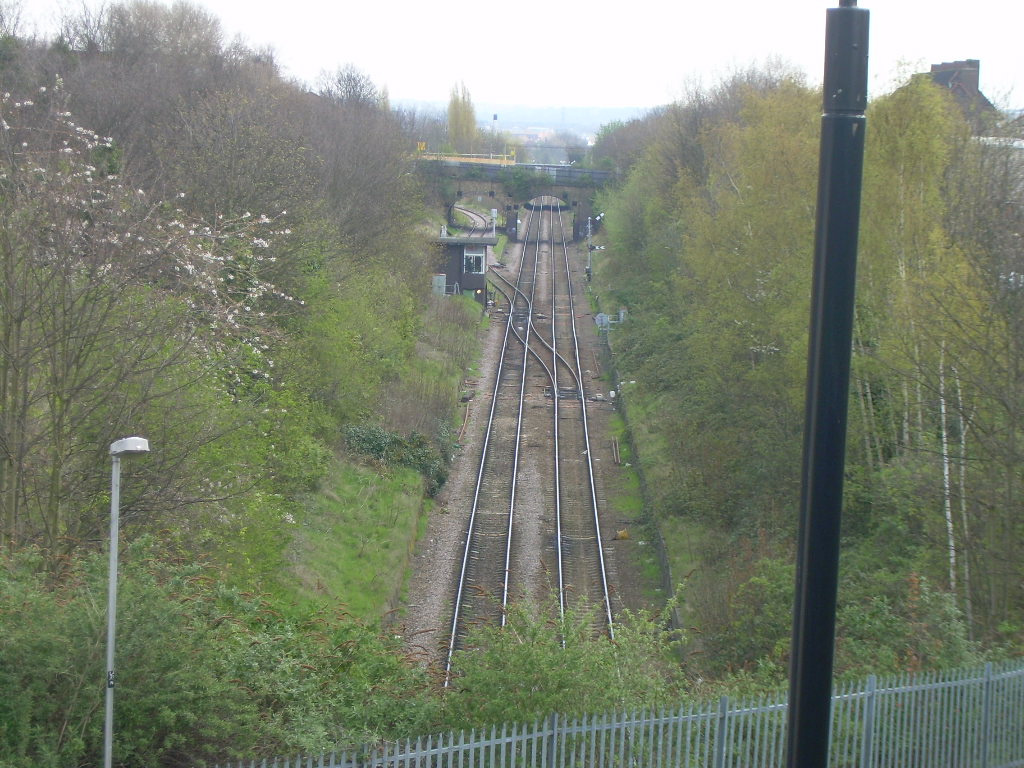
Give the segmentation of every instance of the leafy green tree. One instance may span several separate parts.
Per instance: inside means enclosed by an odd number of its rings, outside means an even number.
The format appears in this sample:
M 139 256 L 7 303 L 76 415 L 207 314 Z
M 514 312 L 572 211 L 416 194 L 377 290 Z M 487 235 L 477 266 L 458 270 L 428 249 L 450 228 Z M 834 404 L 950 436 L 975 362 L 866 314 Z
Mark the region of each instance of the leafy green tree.
M 773 590 L 786 584 L 755 573 L 759 559 L 779 556 L 792 542 L 802 406 L 819 98 L 794 79 L 750 72 L 651 116 L 644 152 L 623 186 L 604 194 L 609 249 L 594 283 L 630 307 L 630 319 L 613 337 L 620 377 L 637 380 L 625 393 L 653 509 L 659 515 L 683 515 L 709 551 L 691 582 L 686 605 L 709 639 L 725 629 L 734 600 L 777 604 L 778 630 L 759 635 L 751 625 L 723 636 L 710 655 L 764 662 L 761 671 L 781 670 L 786 604 Z M 1010 510 L 1019 507 L 1019 368 L 1018 244 L 1021 231 L 1020 166 L 1009 162 L 1005 143 L 973 138 L 950 98 L 925 77 L 915 78 L 870 106 L 856 315 L 844 557 L 856 557 L 857 584 L 918 580 L 935 615 L 960 610 L 955 633 L 1018 642 L 1021 607 L 1008 589 L 1021 572 L 1012 554 L 1022 532 Z M 885 666 L 912 665 L 913 631 L 913 612 L 904 591 L 895 590 L 882 602 L 849 606 L 898 635 Z M 956 635 L 942 640 L 944 652 L 914 652 L 924 666 L 969 657 Z M 871 640 L 850 630 L 845 645 L 851 655 L 866 659 Z M 744 633 L 753 645 L 731 657 L 731 645 Z M 775 609 L 750 610 L 751 621 L 777 615 Z

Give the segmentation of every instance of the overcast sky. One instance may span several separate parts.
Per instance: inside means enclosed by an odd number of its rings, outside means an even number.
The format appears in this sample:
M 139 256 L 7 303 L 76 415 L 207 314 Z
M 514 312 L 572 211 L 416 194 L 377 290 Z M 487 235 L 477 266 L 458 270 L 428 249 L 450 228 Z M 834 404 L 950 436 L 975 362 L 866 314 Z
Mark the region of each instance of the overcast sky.
M 681 98 L 691 84 L 713 85 L 734 70 L 777 57 L 804 73 L 811 84 L 821 82 L 825 11 L 839 1 L 801 0 L 680 2 L 676 0 L 563 1 L 552 4 L 471 2 L 455 3 L 402 0 L 203 0 L 196 2 L 219 18 L 229 38 L 239 35 L 252 47 L 272 46 L 285 74 L 312 84 L 321 72 L 351 63 L 388 91 L 392 99 L 446 102 L 455 83 L 464 82 L 476 104 L 550 106 L 652 107 Z M 973 58 L 981 61 L 981 89 L 1001 107 L 1024 107 L 1024 54 L 1021 50 L 1024 8 L 1017 0 L 860 0 L 859 5 L 871 12 L 870 71 L 872 94 L 888 91 L 906 73 L 926 70 L 931 63 Z M 31 24 L 46 34 L 61 8 L 80 9 L 82 0 L 28 0 L 23 3 Z

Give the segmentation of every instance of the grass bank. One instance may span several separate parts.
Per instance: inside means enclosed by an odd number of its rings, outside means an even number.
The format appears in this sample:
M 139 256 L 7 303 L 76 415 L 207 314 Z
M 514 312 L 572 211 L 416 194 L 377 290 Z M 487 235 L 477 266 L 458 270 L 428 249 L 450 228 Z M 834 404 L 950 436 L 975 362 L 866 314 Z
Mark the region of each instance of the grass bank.
M 317 491 L 306 497 L 301 514 L 295 516 L 288 556 L 291 575 L 285 586 L 291 600 L 301 606 L 312 602 L 340 600 L 354 616 L 374 623 L 398 606 L 406 584 L 410 560 L 432 504 L 430 484 L 421 472 L 401 462 L 358 454 L 342 448 Z M 467 296 L 432 297 L 421 320 L 420 331 L 405 364 L 385 393 L 378 412 L 366 423 L 401 438 L 418 436 L 440 465 L 447 466 L 457 425 L 459 394 L 463 380 L 479 358 L 480 305 Z

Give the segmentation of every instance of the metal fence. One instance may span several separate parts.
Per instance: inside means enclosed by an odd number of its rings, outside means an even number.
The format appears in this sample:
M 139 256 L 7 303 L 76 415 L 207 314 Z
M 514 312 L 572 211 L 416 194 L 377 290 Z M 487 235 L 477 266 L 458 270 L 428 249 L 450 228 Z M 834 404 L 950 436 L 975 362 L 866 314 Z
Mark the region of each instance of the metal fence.
M 532 725 L 507 724 L 477 731 L 441 734 L 323 755 L 230 763 L 225 768 L 482 768 L 529 767 L 550 768 L 659 768 L 663 766 L 694 768 L 766 768 L 783 765 L 786 722 L 785 695 L 749 700 L 691 703 L 675 709 L 566 718 L 555 715 Z M 879 679 L 872 676 L 859 685 L 845 685 L 833 696 L 830 768 L 1007 768 L 1024 765 L 1024 662 L 1018 661 L 976 669 Z

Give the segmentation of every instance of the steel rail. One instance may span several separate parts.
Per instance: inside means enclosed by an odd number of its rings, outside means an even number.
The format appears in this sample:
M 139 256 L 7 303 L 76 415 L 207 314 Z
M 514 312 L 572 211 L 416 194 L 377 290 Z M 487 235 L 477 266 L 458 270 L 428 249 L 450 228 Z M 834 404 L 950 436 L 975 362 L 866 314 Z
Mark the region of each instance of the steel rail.
M 507 624 L 507 609 L 511 563 L 512 537 L 518 479 L 519 460 L 522 441 L 523 414 L 529 356 L 531 330 L 533 329 L 533 299 L 535 295 L 538 278 L 541 234 L 543 227 L 543 216 L 537 216 L 537 242 L 534 253 L 534 265 L 530 296 L 527 305 L 527 320 L 525 333 L 523 362 L 521 377 L 512 469 L 512 479 L 507 528 L 501 618 L 501 627 Z M 524 248 L 520 271 L 521 278 L 522 265 L 527 259 L 528 248 Z M 533 222 L 533 211 L 528 222 Z
M 561 457 L 558 439 L 560 418 L 559 409 L 560 402 L 558 380 L 557 320 L 556 301 L 558 292 L 554 256 L 554 228 L 549 224 L 549 254 L 551 261 L 551 307 L 550 311 L 551 323 L 552 381 L 554 452 L 554 474 L 556 530 L 560 620 L 564 620 L 566 605 L 566 588 L 564 572 L 561 478 L 560 472 Z M 561 234 L 564 242 L 564 230 Z M 563 647 L 565 642 L 563 637 L 562 641 Z
M 477 236 L 479 232 L 482 235 L 489 227 L 490 221 L 485 215 L 471 209 L 454 204 L 453 208 L 464 215 L 471 220 L 471 225 L 467 236 Z
M 557 299 L 557 289 L 552 291 L 552 319 L 551 324 L 552 344 L 547 345 L 541 334 L 537 334 L 553 353 L 557 377 L 557 362 L 561 361 L 569 371 L 577 386 L 581 404 L 581 425 L 583 433 L 583 454 L 586 458 L 587 481 L 596 549 L 596 559 L 598 566 L 598 581 L 604 606 L 605 620 L 609 636 L 614 640 L 614 622 L 600 523 L 599 501 L 596 486 L 593 457 L 590 440 L 586 390 L 579 355 L 579 340 L 575 320 L 573 287 L 566 239 L 560 210 L 557 210 L 558 224 L 561 234 L 561 243 L 571 332 L 574 364 L 570 363 L 557 349 L 557 312 L 555 303 Z M 558 525 L 559 557 L 561 561 L 563 535 L 560 504 L 561 494 L 556 494 Z M 557 282 L 558 276 L 552 249 L 552 280 Z M 564 588 L 561 588 L 560 601 L 564 616 Z M 558 387 L 554 386 L 556 406 Z M 554 236 L 552 231 L 551 241 L 553 250 Z
M 597 578 L 602 596 L 608 635 L 614 639 L 614 623 L 600 525 L 599 507 L 587 415 L 586 398 L 574 311 L 573 288 L 565 231 L 561 215 L 544 217 L 545 206 L 541 205 L 539 214 L 532 209 L 527 224 L 525 242 L 515 283 L 494 270 L 490 271 L 492 283 L 508 302 L 509 309 L 484 437 L 464 547 L 446 660 L 444 685 L 450 685 L 453 656 L 462 635 L 463 614 L 470 585 L 470 564 L 473 559 L 482 569 L 481 547 L 475 543 L 485 469 L 495 436 L 499 392 L 503 370 L 508 370 L 508 349 L 513 339 L 522 345 L 523 359 L 520 369 L 514 445 L 504 538 L 504 560 L 502 572 L 501 626 L 506 624 L 512 572 L 513 536 L 524 424 L 524 407 L 530 357 L 539 364 L 551 387 L 553 407 L 552 434 L 556 539 L 560 616 L 564 618 L 568 593 L 563 557 L 567 545 L 563 523 L 562 465 L 564 461 L 559 432 L 559 365 L 564 366 L 575 385 L 581 401 L 582 454 L 586 456 L 586 475 L 597 553 Z M 551 262 L 551 286 L 550 343 L 538 327 L 535 306 L 541 274 L 541 238 L 547 239 Z M 570 320 L 572 361 L 558 349 L 559 260 L 555 256 L 557 222 Z M 570 550 L 590 538 L 588 533 L 573 546 Z M 542 346 L 550 356 L 550 366 L 541 351 Z M 517 316 L 517 304 L 525 308 Z M 575 518 L 577 526 L 586 518 Z M 581 566 L 587 559 L 575 561 Z M 532 279 L 528 274 L 532 262 Z
M 564 235 L 564 227 L 562 223 L 561 210 L 558 214 L 559 225 L 563 233 L 562 246 L 568 289 L 569 313 L 575 361 L 575 375 L 580 396 L 582 421 L 584 436 L 589 484 L 598 559 L 600 565 L 601 583 L 609 637 L 614 640 L 614 625 L 601 532 L 598 499 L 590 440 L 587 410 L 587 400 L 582 369 L 579 357 L 579 342 L 575 320 L 574 297 L 568 251 Z
M 465 539 L 453 612 L 445 666 L 444 687 L 450 684 L 452 660 L 459 637 L 459 628 L 467 584 L 467 578 L 485 472 L 491 445 L 501 382 L 501 373 L 506 364 L 510 335 L 520 336 L 514 327 L 515 303 L 510 301 L 507 321 L 495 374 L 490 408 L 486 425 Z M 518 446 L 521 434 L 521 419 L 524 384 L 521 382 L 519 398 L 519 421 L 516 440 L 516 459 L 512 468 L 512 481 L 513 489 L 510 493 L 510 511 L 514 508 L 513 498 L 518 459 Z M 504 626 L 507 603 L 509 546 L 507 542 L 503 582 L 502 623 Z M 528 249 L 524 248 L 517 280 L 516 291 L 525 296 L 517 287 L 522 281 Z M 524 351 L 524 362 L 521 375 L 525 383 L 525 362 L 528 356 Z M 527 233 L 533 220 L 532 210 L 527 223 Z M 532 309 L 528 304 L 528 329 Z M 511 520 L 508 527 L 510 540 Z M 524 350 L 529 348 L 524 340 Z
M 590 439 L 586 392 L 579 355 L 579 342 L 575 319 L 571 274 L 563 225 L 559 214 L 559 226 L 562 233 L 561 243 L 566 280 L 574 363 L 557 351 L 557 326 L 555 320 L 557 291 L 552 291 L 552 342 L 548 342 L 537 329 L 535 336 L 551 352 L 554 372 L 550 370 L 535 349 L 529 349 L 544 368 L 552 385 L 555 414 L 558 408 L 557 368 L 559 361 L 566 367 L 580 394 L 581 404 L 581 426 L 583 434 L 583 453 L 586 457 L 587 481 L 595 535 L 598 578 L 604 605 L 605 619 L 609 636 L 614 640 L 614 621 L 600 526 L 599 505 Z M 564 617 L 566 587 L 564 579 L 562 559 L 563 545 L 563 534 L 561 516 L 561 488 L 558 482 L 559 468 L 556 464 L 556 483 L 555 490 L 557 541 L 559 568 L 559 589 L 560 611 Z M 492 270 L 490 274 L 530 301 L 509 279 Z M 556 462 L 559 462 L 560 448 L 556 446 Z M 557 414 L 554 429 L 556 435 L 558 430 Z M 558 279 L 553 268 L 552 281 Z M 523 338 L 516 333 L 516 337 L 523 343 Z M 554 253 L 551 261 L 554 268 Z M 503 289 L 502 294 L 509 298 Z

